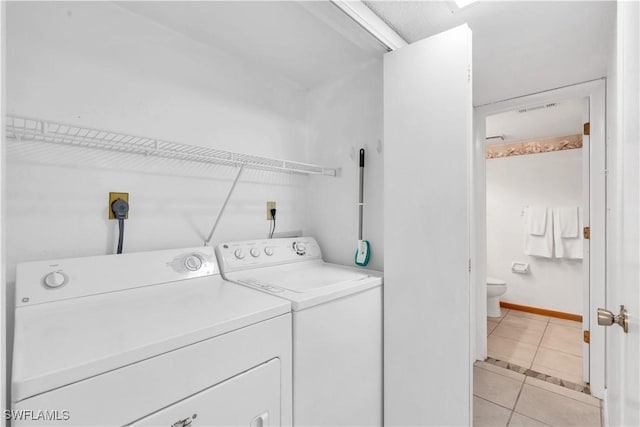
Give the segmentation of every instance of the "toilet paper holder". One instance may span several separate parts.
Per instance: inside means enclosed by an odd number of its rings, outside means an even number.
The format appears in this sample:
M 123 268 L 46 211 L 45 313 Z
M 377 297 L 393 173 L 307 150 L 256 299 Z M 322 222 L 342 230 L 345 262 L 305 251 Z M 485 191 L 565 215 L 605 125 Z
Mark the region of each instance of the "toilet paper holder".
M 530 268 L 529 263 L 518 262 L 514 261 L 512 264 L 511 269 L 513 273 L 523 274 L 527 274 L 530 272 Z

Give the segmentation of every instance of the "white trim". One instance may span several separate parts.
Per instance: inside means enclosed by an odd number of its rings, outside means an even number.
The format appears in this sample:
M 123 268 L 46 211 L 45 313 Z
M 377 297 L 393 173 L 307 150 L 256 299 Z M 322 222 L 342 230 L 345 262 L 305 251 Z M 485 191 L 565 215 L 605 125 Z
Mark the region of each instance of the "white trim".
M 486 266 L 487 262 L 486 247 L 486 179 L 485 136 L 486 114 L 479 108 L 474 108 L 474 133 L 471 172 L 472 177 L 471 196 L 471 222 L 470 239 L 472 266 L 471 285 L 474 290 L 475 311 L 475 356 L 477 360 L 485 360 L 487 356 L 487 331 Z M 473 328 L 470 333 L 474 333 Z
M 602 418 L 602 426 L 605 427 L 609 427 L 609 416 L 608 395 L 608 391 L 605 387 L 604 394 L 602 400 L 602 410 L 601 414 Z
M 591 125 L 590 146 L 590 213 L 591 241 L 590 288 L 591 294 L 590 313 L 594 313 L 598 307 L 605 307 L 605 267 L 606 187 L 605 78 L 480 106 L 475 108 L 475 124 L 474 167 L 472 171 L 474 178 L 473 192 L 471 201 L 475 206 L 472 225 L 471 241 L 475 254 L 475 273 L 472 277 L 477 294 L 476 331 L 476 359 L 483 360 L 486 356 L 486 287 L 484 270 L 486 269 L 486 209 L 485 205 L 486 177 L 484 161 L 484 144 L 485 122 L 487 116 L 516 109 L 526 105 L 586 97 L 590 97 L 590 121 Z M 604 357 L 605 353 L 604 328 L 598 327 L 596 316 L 590 316 L 591 346 L 590 369 L 591 389 L 594 396 L 602 398 L 604 394 L 605 376 Z
M 331 2 L 357 23 L 391 51 L 398 49 L 407 45 L 408 43 L 363 3 L 359 0 L 331 0 Z

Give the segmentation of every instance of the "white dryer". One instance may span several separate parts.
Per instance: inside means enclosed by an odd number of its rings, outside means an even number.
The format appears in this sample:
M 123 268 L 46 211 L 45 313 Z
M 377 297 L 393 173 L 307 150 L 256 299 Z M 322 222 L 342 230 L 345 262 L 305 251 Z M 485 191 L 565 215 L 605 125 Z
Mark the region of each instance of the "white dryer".
M 291 323 L 290 304 L 286 301 L 223 281 L 219 276 L 213 248 L 195 248 L 23 263 L 18 265 L 12 383 L 12 416 L 14 425 L 161 425 L 178 427 L 189 426 L 274 426 L 291 424 Z
M 222 274 L 226 279 L 291 301 L 293 313 L 293 412 L 293 423 L 297 426 L 363 426 L 382 425 L 382 351 L 382 274 L 368 270 L 347 267 L 324 262 L 318 242 L 310 237 L 222 243 L 216 247 Z

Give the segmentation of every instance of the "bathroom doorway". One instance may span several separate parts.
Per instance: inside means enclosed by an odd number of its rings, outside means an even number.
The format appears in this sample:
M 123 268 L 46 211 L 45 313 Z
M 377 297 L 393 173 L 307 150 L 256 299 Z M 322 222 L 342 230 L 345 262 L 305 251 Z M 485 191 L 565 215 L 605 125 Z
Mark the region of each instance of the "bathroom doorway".
M 588 273 L 588 240 L 583 237 L 585 208 L 588 204 L 588 179 L 584 179 L 583 168 L 588 165 L 588 148 L 584 149 L 583 144 L 589 135 L 584 133 L 588 119 L 588 99 L 580 98 L 533 105 L 488 116 L 485 123 L 486 157 L 487 283 L 487 356 L 496 363 L 510 363 L 539 377 L 547 375 L 573 389 L 588 388 L 589 370 L 583 368 L 583 351 L 588 358 L 588 348 L 583 348 L 582 322 L 585 309 L 583 299 L 588 297 Z
M 472 273 L 476 291 L 476 360 L 502 365 L 521 373 L 602 398 L 604 390 L 604 332 L 595 326 L 595 307 L 604 305 L 605 215 L 604 172 L 605 168 L 604 79 L 479 107 L 475 111 L 476 134 L 473 164 L 473 221 L 472 225 L 474 269 Z M 541 210 L 548 212 L 550 253 L 535 253 L 536 248 L 525 248 L 525 229 L 530 213 Z M 577 242 L 575 247 L 555 247 L 553 239 L 553 218 L 563 208 L 573 209 L 577 215 L 571 239 L 557 236 L 558 244 Z M 498 318 L 487 318 L 487 276 L 506 282 L 506 291 L 498 298 L 503 302 Z M 590 227 L 590 239 L 584 239 L 584 227 Z M 527 118 L 533 119 L 528 126 L 521 124 Z M 548 119 L 546 127 L 541 121 L 545 115 Z

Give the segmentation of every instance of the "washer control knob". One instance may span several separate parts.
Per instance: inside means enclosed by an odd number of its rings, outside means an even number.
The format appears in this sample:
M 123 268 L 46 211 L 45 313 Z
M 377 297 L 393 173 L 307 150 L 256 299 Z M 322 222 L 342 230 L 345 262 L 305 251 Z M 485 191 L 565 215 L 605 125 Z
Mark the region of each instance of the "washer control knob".
M 44 282 L 47 287 L 52 288 L 57 288 L 65 284 L 66 282 L 66 278 L 61 272 L 57 271 L 56 272 L 52 272 L 46 275 L 44 279 Z
M 198 256 L 193 254 L 188 256 L 184 259 L 184 264 L 187 269 L 191 271 L 198 271 L 202 266 L 203 262 L 201 258 Z
M 260 256 L 260 252 L 258 248 L 252 248 L 250 251 L 251 257 L 252 255 L 255 259 L 256 258 Z
M 243 250 L 241 249 L 236 249 L 234 252 L 235 257 L 238 259 L 244 259 L 245 255 Z
M 274 252 L 274 249 L 271 247 L 266 247 L 265 246 L 264 251 L 267 256 L 272 256 Z

